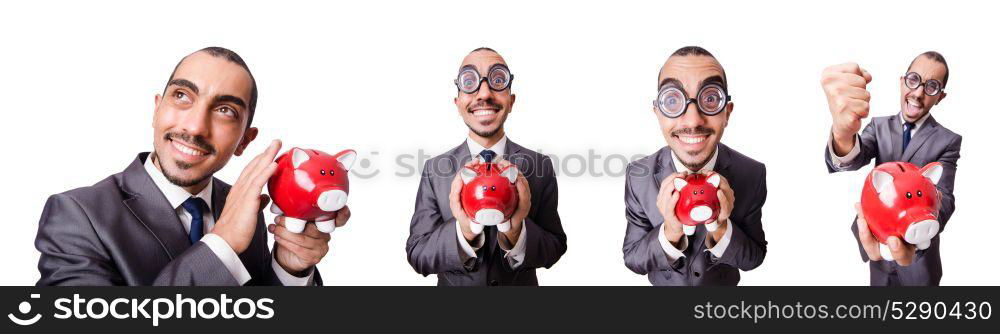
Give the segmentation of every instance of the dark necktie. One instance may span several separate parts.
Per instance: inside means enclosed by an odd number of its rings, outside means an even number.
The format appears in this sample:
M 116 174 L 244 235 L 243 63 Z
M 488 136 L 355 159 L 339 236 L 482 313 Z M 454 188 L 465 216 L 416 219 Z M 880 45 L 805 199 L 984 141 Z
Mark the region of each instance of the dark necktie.
M 903 152 L 905 152 L 911 140 L 911 133 L 914 127 L 915 127 L 915 123 L 911 122 L 905 122 L 903 126 L 903 133 L 902 146 Z
M 480 152 L 479 155 L 483 158 L 484 162 L 489 163 L 491 163 L 496 156 L 496 152 L 487 149 Z
M 206 202 L 200 198 L 196 197 L 191 197 L 183 202 L 182 206 L 192 217 L 189 234 L 189 241 L 193 244 L 199 241 L 204 236 L 204 228 L 203 211 L 207 206 Z

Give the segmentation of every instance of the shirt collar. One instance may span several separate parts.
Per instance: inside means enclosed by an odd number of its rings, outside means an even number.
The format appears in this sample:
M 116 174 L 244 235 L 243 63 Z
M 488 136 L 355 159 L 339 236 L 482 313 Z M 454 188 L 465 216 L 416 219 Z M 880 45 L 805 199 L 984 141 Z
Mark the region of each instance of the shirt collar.
M 497 157 L 501 157 L 505 153 L 505 149 L 507 142 L 507 138 L 505 134 L 499 141 L 489 148 L 485 148 L 479 144 L 471 138 L 467 138 L 467 145 L 471 154 L 473 159 L 479 156 L 479 153 L 486 149 L 488 149 L 496 153 Z
M 922 127 L 922 126 L 929 117 L 931 112 L 927 112 L 927 113 L 915 122 L 915 125 L 913 130 L 916 130 Z M 900 120 L 901 124 L 905 124 L 907 122 L 905 118 L 903 116 L 902 112 L 900 112 Z
M 164 195 L 170 204 L 172 208 L 177 209 L 183 202 L 192 197 L 197 197 L 203 199 L 208 206 L 210 211 L 212 207 L 211 195 L 213 190 L 213 182 L 210 181 L 206 187 L 197 194 L 193 195 L 184 189 L 170 182 L 165 176 L 153 163 L 153 154 L 149 154 L 143 166 L 152 179 L 154 183 Z
M 699 172 L 706 172 L 713 171 L 716 164 L 719 152 L 719 148 L 717 145 L 715 151 L 712 156 L 706 164 Z M 673 152 L 672 148 L 670 154 L 673 161 L 675 168 L 676 172 L 682 173 L 683 172 L 692 173 L 677 157 Z

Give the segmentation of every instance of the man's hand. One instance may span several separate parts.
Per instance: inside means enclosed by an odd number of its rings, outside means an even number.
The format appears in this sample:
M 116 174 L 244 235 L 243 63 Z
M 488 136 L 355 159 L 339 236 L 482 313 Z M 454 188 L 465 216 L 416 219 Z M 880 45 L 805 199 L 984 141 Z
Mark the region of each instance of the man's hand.
M 529 185 L 526 179 L 518 168 L 517 178 L 515 184 L 518 195 L 518 205 L 510 220 L 510 229 L 502 233 L 507 239 L 510 245 L 514 245 L 519 238 L 523 227 L 523 222 L 529 214 L 531 207 L 531 194 Z M 508 161 L 501 158 L 497 163 L 501 170 L 513 164 Z
M 226 199 L 225 206 L 217 222 L 211 232 L 219 236 L 228 243 L 236 253 L 240 254 L 248 248 L 255 231 L 258 216 L 271 199 L 266 195 L 262 195 L 262 188 L 276 169 L 278 165 L 273 161 L 282 144 L 279 140 L 274 140 L 264 152 L 256 156 L 244 169 L 237 180 L 233 185 Z
M 675 207 L 679 197 L 679 193 L 675 191 L 673 179 L 679 177 L 686 177 L 687 173 L 673 173 L 664 179 L 661 183 L 656 202 L 657 207 L 662 217 L 664 217 L 663 228 L 665 239 L 676 248 L 684 235 L 683 226 L 675 215 Z
M 464 183 L 461 177 L 461 169 L 462 168 L 470 167 L 476 162 L 473 160 L 457 171 L 452 183 L 449 198 L 451 212 L 458 222 L 462 233 L 467 242 L 472 242 L 477 237 L 479 233 L 473 233 L 470 227 L 471 220 L 465 213 L 461 203 L 461 191 Z
M 868 256 L 870 261 L 882 261 L 883 259 L 879 248 L 880 244 L 869 228 L 865 217 L 862 212 L 860 204 L 856 202 L 855 207 L 857 214 L 858 236 L 864 249 Z M 905 243 L 897 237 L 893 236 L 887 239 L 892 256 L 896 263 L 902 266 L 909 266 L 915 257 L 916 247 Z
M 716 220 L 717 226 L 716 230 L 709 234 L 712 239 L 713 243 L 718 242 L 725 234 L 728 228 L 728 224 L 730 216 L 734 207 L 735 199 L 735 194 L 728 181 L 725 177 L 720 174 L 718 174 L 720 178 L 720 183 L 717 194 L 720 204 L 720 211 Z M 717 173 L 713 172 L 706 176 L 710 176 Z
M 274 254 L 275 260 L 284 270 L 294 276 L 303 277 L 307 275 L 309 270 L 323 259 L 329 250 L 330 234 L 319 231 L 313 222 L 307 223 L 302 233 L 292 233 L 285 228 L 284 216 L 275 216 L 274 224 L 268 226 L 268 231 L 274 235 L 276 245 Z M 336 227 L 341 227 L 345 225 L 350 217 L 350 209 L 346 206 L 336 212 L 335 221 Z
M 828 67 L 821 74 L 821 84 L 826 95 L 833 122 L 831 130 L 833 138 L 833 145 L 836 155 L 843 156 L 850 152 L 854 144 L 854 137 L 861 128 L 861 119 L 868 117 L 870 106 L 870 94 L 866 89 L 866 85 L 872 81 L 871 75 L 857 64 L 852 62 Z

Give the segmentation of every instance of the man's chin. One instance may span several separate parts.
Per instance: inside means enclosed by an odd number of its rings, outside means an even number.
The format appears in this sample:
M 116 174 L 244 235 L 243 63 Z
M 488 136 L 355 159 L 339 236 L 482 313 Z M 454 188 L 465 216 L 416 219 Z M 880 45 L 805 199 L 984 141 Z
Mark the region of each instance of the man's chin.
M 203 173 L 190 169 L 184 169 L 175 166 L 174 168 L 161 168 L 161 170 L 168 181 L 177 186 L 182 187 L 189 187 L 201 183 L 213 175 L 210 173 Z

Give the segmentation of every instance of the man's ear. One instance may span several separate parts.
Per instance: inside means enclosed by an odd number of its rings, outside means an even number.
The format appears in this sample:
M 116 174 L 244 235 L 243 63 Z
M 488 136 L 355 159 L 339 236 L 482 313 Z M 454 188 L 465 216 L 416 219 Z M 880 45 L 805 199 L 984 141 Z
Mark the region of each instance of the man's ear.
M 727 126 L 731 116 L 734 109 L 735 104 L 733 102 L 729 102 L 726 107 L 726 119 L 725 126 Z
M 156 116 L 155 115 L 161 101 L 162 100 L 162 96 L 160 94 L 156 94 L 154 97 L 154 116 L 152 119 L 152 124 L 155 129 Z
M 238 156 L 242 155 L 243 152 L 246 148 L 257 136 L 259 130 L 255 127 L 250 127 L 245 131 L 244 135 L 241 140 L 234 153 L 234 155 Z
M 511 105 L 510 109 L 512 109 L 508 111 L 508 114 L 512 112 L 513 110 L 514 103 L 516 102 L 516 95 L 512 93 L 511 94 Z
M 940 97 L 938 99 L 936 104 L 935 102 L 935 105 L 940 104 L 940 103 L 947 95 L 948 94 L 943 91 L 940 92 Z

